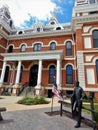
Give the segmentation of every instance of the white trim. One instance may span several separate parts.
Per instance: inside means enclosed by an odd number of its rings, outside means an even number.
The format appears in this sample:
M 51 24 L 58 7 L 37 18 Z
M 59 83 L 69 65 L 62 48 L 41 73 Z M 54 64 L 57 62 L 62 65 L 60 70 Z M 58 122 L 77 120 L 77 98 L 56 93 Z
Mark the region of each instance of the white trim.
M 22 45 L 25 45 L 27 48 L 27 43 L 21 43 L 19 46 L 20 49 Z
M 50 66 L 53 66 L 51 65 L 55 66 L 55 70 L 56 69 L 56 65 L 52 63 L 50 64 L 49 64 L 47 68 L 48 68 L 49 71 Z
M 54 42 L 56 43 L 56 46 L 58 44 L 56 40 L 52 40 L 48 43 L 49 47 L 51 43 Z
M 34 42 L 32 43 L 32 47 L 34 47 L 35 44 L 40 43 L 42 46 L 43 48 L 43 42 L 39 41 Z

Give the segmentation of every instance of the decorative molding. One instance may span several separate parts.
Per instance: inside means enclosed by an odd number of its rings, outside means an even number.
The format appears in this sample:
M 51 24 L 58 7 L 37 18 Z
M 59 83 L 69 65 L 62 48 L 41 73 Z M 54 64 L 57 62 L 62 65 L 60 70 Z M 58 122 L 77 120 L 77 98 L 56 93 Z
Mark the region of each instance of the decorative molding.
M 38 52 L 40 51 L 34 52 L 26 52 L 22 53 L 24 52 L 20 53 L 2 53 L 0 54 L 4 57 L 4 61 L 17 61 L 22 60 L 20 61 L 24 60 L 23 61 L 33 60 L 31 61 L 36 60 L 47 60 L 51 59 L 52 60 L 59 59 L 63 59 L 63 50 L 56 50 L 54 51 L 46 51 L 40 52 L 42 51 Z
M 73 19 L 73 24 L 77 26 L 77 24 L 78 24 L 82 23 L 80 24 L 91 22 L 98 22 L 98 14 L 95 14 L 86 16 L 73 17 L 72 21 Z
M 93 11 L 98 10 L 98 3 L 94 3 L 96 4 L 89 4 L 80 6 L 76 6 L 74 9 L 75 13 L 84 13 L 82 12 L 86 13 L 84 12 L 89 12 Z
M 24 39 L 31 38 L 44 37 L 57 36 L 66 35 L 71 34 L 72 36 L 72 30 L 58 30 L 60 31 L 56 30 L 54 31 L 40 32 L 35 33 L 37 32 L 34 33 L 34 32 L 27 34 L 15 35 L 11 35 L 9 36 L 9 40 L 14 40 L 17 39 L 15 40 L 20 39 Z

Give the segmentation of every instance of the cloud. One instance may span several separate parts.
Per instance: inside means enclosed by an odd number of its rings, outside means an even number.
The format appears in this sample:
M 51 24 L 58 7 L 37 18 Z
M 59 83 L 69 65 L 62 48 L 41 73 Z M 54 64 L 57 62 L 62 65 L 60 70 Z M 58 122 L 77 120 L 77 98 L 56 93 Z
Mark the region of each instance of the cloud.
M 11 13 L 11 17 L 13 18 L 14 22 L 15 25 L 18 26 L 19 26 L 25 22 L 23 21 L 29 21 L 31 17 L 35 17 L 40 20 L 47 20 L 47 18 L 51 16 L 51 11 L 52 13 L 55 9 L 56 8 L 57 8 L 55 3 L 53 2 L 50 1 L 52 0 L 0 0 L 0 6 L 5 5 L 3 4 L 7 4 L 9 7 L 9 9 Z
M 0 6 L 4 5 L 4 4 L 8 5 L 10 13 L 16 27 L 29 27 L 33 26 L 33 24 L 40 21 L 44 21 L 44 23 L 51 17 L 51 13 L 54 12 L 58 15 L 59 15 L 61 15 L 61 16 L 62 17 L 64 17 L 66 9 L 70 9 L 68 7 L 73 4 L 73 1 L 75 0 L 0 0 Z M 60 17 L 60 16 L 59 16 L 59 19 Z M 61 18 L 62 19 L 64 18 L 62 18 Z

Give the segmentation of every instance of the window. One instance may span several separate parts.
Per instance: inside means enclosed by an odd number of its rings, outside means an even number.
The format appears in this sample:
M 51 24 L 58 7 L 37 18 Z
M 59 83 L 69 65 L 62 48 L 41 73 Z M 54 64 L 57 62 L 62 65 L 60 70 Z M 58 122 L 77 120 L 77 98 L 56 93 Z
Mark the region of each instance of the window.
M 7 52 L 9 53 L 13 52 L 13 46 L 12 45 L 10 46 L 9 47 Z
M 41 28 L 39 26 L 37 29 L 37 32 L 40 32 L 41 30 Z
M 41 49 L 41 43 L 38 43 L 34 44 L 34 51 L 40 51 Z
M 24 43 L 21 47 L 21 52 L 25 52 L 26 48 L 26 45 Z
M 98 48 L 98 30 L 94 30 L 92 33 L 93 40 L 94 46 L 94 48 Z
M 52 20 L 51 25 L 54 25 L 56 23 L 53 21 Z
M 94 11 L 90 12 L 90 14 L 97 14 L 98 12 L 97 11 Z
M 21 83 L 22 79 L 22 77 L 23 67 L 21 65 L 20 76 L 19 83 Z
M 95 3 L 95 0 L 89 0 L 90 4 Z
M 67 41 L 66 44 L 66 56 L 71 56 L 72 54 L 72 43 L 69 41 Z
M 96 72 L 97 82 L 98 84 L 98 58 L 96 61 Z
M 19 31 L 18 34 L 23 34 L 23 31 Z
M 57 27 L 56 30 L 61 30 L 61 27 Z
M 54 81 L 53 76 L 55 76 L 56 70 L 55 71 L 55 66 L 51 65 L 49 69 L 49 83 L 53 83 Z
M 71 65 L 67 65 L 66 68 L 66 83 L 68 84 L 72 84 L 73 82 L 73 70 Z
M 54 42 L 53 41 L 50 45 L 50 50 L 56 50 L 56 43 Z
M 7 82 L 8 80 L 9 68 L 9 66 L 6 66 L 5 74 L 4 78 L 4 82 Z

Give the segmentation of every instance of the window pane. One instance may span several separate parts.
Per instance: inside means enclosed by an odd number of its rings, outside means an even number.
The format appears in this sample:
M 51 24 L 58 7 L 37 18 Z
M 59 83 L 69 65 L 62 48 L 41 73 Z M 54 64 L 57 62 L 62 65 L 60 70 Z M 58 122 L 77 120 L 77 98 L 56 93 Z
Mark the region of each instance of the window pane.
M 34 51 L 40 51 L 41 49 L 41 45 L 42 44 L 38 43 L 34 45 Z
M 97 81 L 98 83 L 98 60 L 96 60 L 96 69 Z
M 54 42 L 53 41 L 50 45 L 50 50 L 55 50 L 56 48 L 56 43 Z
M 23 44 L 21 47 L 21 52 L 24 52 L 26 48 L 25 44 L 24 46 Z
M 8 53 L 14 52 L 13 51 L 13 46 L 9 46 Z
M 50 66 L 49 71 L 49 83 L 53 83 L 54 80 L 53 77 L 55 74 L 55 66 Z
M 20 76 L 19 82 L 23 81 L 22 80 L 22 77 L 23 67 L 21 65 Z
M 8 78 L 9 71 L 9 67 L 7 65 L 6 67 L 4 79 L 4 82 L 7 82 Z
M 40 28 L 39 26 L 37 29 L 37 30 L 39 33 L 41 29 Z
M 72 44 L 69 40 L 66 44 L 66 56 L 71 56 L 72 54 Z
M 93 38 L 94 48 L 98 48 L 98 30 L 94 30 L 92 33 Z
M 73 72 L 71 64 L 70 66 L 69 64 L 66 68 L 66 83 L 68 84 L 72 84 L 73 82 Z

